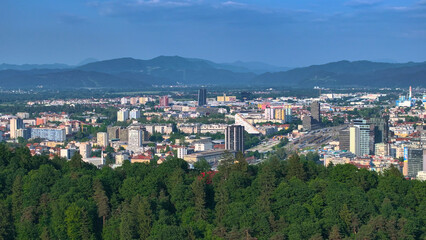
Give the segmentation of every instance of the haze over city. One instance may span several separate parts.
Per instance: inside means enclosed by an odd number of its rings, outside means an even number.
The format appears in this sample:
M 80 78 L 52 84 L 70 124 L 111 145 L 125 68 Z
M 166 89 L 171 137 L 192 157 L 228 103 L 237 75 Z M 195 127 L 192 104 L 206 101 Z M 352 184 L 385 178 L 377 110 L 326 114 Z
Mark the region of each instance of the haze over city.
M 75 65 L 87 58 L 102 60 L 123 57 L 147 59 L 162 55 L 175 55 L 208 59 L 216 62 L 259 61 L 283 67 L 296 67 L 342 60 L 365 60 L 390 62 L 426 61 L 426 0 L 352 0 L 344 1 L 338 0 L 316 1 L 309 0 L 297 1 L 258 0 L 244 1 L 205 1 L 201 0 L 169 1 L 164 0 L 90 1 L 83 0 L 67 1 L 42 0 L 38 1 L 21 1 L 5 0 L 0 3 L 0 63 L 20 64 L 29 63 L 62 63 Z

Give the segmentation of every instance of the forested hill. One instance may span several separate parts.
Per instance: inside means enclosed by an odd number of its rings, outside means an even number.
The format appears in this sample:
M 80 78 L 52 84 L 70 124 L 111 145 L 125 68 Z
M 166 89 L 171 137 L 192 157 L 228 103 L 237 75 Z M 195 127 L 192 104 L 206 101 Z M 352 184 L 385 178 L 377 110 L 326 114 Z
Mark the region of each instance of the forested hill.
M 270 73 L 265 73 L 254 78 L 253 84 L 265 84 L 271 86 L 293 86 L 297 87 L 318 86 L 334 87 L 338 86 L 353 87 L 393 87 L 420 86 L 426 86 L 426 62 L 420 63 L 382 63 L 366 61 L 340 61 L 324 64 L 292 69 L 287 71 Z
M 349 165 L 341 165 L 326 168 L 315 163 L 316 155 L 300 156 L 294 155 L 284 162 L 275 157 L 257 166 L 249 166 L 239 155 L 235 164 L 233 157 L 228 156 L 217 172 L 200 173 L 208 170 L 204 164 L 197 164 L 195 170 L 189 170 L 186 161 L 171 158 L 162 164 L 125 164 L 120 168 L 113 170 L 107 167 L 100 170 L 81 161 L 81 156 L 75 155 L 69 163 L 59 158 L 51 160 L 44 156 L 31 157 L 27 148 L 9 149 L 7 145 L 0 144 L 0 239 L 297 239 L 386 239 L 426 239 L 426 182 L 404 180 L 399 171 L 393 168 L 381 175 Z
M 152 87 L 175 85 L 182 86 L 193 85 L 240 87 L 242 86 L 311 88 L 315 86 L 328 87 L 426 87 L 426 62 L 415 63 L 411 62 L 405 63 L 384 63 L 365 61 L 340 61 L 291 69 L 271 66 L 271 65 L 253 62 L 239 62 L 223 64 L 201 59 L 187 58 L 176 56 L 161 56 L 151 59 L 145 60 L 130 58 L 122 58 L 91 62 L 80 66 L 70 66 L 53 64 L 49 65 L 22 65 L 0 64 L 0 89 L 32 89 L 36 88 L 57 89 L 144 89 Z

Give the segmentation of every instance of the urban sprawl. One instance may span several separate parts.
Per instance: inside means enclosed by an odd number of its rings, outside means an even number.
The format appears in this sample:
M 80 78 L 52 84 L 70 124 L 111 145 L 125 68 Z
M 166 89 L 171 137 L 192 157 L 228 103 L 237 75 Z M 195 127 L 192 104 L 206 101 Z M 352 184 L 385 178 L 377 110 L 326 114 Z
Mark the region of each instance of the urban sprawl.
M 175 99 L 174 93 L 125 97 L 27 101 L 25 107 L 46 106 L 67 106 L 67 109 L 85 106 L 94 110 L 81 112 L 28 112 L 0 113 L 0 141 L 5 141 L 11 144 L 24 144 L 30 151 L 32 155 L 48 155 L 52 158 L 61 157 L 69 160 L 78 152 L 84 161 L 102 167 L 108 165 L 115 169 L 127 161 L 134 163 L 160 164 L 169 158 L 182 158 L 192 166 L 198 162 L 207 162 L 214 170 L 226 155 L 235 155 L 239 152 L 243 153 L 249 164 L 257 164 L 263 161 L 272 153 L 278 154 L 282 151 L 293 151 L 304 154 L 315 154 L 317 162 L 326 166 L 349 163 L 357 167 L 379 172 L 392 166 L 398 168 L 407 179 L 426 180 L 426 130 L 424 122 L 426 102 L 426 97 L 420 90 L 415 93 L 410 89 L 400 89 L 401 94 L 397 100 L 389 100 L 386 94 L 362 91 L 346 93 L 323 93 L 313 98 L 281 97 L 267 97 L 261 96 L 248 99 L 225 94 L 214 97 L 205 87 L 198 90 L 197 99 Z M 109 109 L 109 111 L 99 111 L 99 109 Z

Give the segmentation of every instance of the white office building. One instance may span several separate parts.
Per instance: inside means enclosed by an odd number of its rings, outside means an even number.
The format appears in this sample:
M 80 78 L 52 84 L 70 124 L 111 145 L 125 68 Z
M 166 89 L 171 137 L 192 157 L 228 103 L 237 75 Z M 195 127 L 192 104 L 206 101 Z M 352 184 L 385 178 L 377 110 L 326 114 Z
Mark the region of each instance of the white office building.
M 103 147 L 107 147 L 108 145 L 108 136 L 107 132 L 98 132 L 97 135 L 97 145 Z
M 195 148 L 194 151 L 197 152 L 204 151 L 208 151 L 213 149 L 213 143 L 210 141 L 205 141 L 203 142 L 199 142 L 194 144 Z
M 55 141 L 62 142 L 66 140 L 66 134 L 64 129 L 48 128 L 31 128 L 31 138 L 38 138 L 45 139 L 51 141 Z
M 187 148 L 183 147 L 179 147 L 178 149 L 177 147 L 177 157 L 181 159 L 185 159 L 184 158 L 187 154 Z
M 354 120 L 354 125 L 349 129 L 350 139 L 350 152 L 354 153 L 355 155 L 360 156 L 369 155 L 370 151 L 370 126 L 368 123 L 367 125 L 365 120 Z
M 271 108 L 266 108 L 264 114 L 264 118 L 267 120 L 271 120 L 275 118 L 275 109 Z
M 30 114 L 27 112 L 18 112 L 16 115 L 17 117 L 22 119 L 26 119 L 30 117 Z
M 14 118 L 10 119 L 10 138 L 13 139 L 17 138 L 17 131 L 18 129 L 22 129 L 24 128 L 24 124 L 22 119 L 20 118 Z
M 127 109 L 120 109 L 117 113 L 117 121 L 122 122 L 127 121 L 129 118 L 129 110 Z
M 81 143 L 80 146 L 80 155 L 82 156 L 83 160 L 86 158 L 90 158 L 91 156 L 92 149 L 90 143 Z
M 143 130 L 137 127 L 133 127 L 133 128 L 128 129 L 128 146 L 133 148 L 137 148 L 142 147 L 143 139 Z
M 132 119 L 139 119 L 141 116 L 141 114 L 139 110 L 138 109 L 134 109 L 130 111 L 130 113 L 129 118 Z
M 70 160 L 74 155 L 77 151 L 76 149 L 61 149 L 60 152 L 60 157 L 67 158 L 65 159 Z

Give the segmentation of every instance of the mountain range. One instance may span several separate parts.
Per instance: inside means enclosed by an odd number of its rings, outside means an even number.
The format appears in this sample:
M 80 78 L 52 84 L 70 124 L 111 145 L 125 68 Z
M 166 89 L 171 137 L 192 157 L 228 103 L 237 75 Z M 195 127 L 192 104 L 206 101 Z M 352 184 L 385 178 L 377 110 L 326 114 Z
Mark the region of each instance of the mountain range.
M 203 59 L 185 58 L 177 56 L 160 56 L 152 59 L 144 60 L 129 58 L 122 58 L 100 61 L 91 60 L 86 64 L 75 66 L 60 64 L 22 65 L 0 64 L 0 88 L 42 88 L 53 89 L 76 88 L 144 88 L 165 85 L 189 85 L 228 86 L 232 87 L 245 86 L 310 87 L 316 86 L 327 87 L 405 87 L 410 85 L 415 86 L 426 87 L 426 62 L 416 63 L 386 63 L 366 61 L 341 61 L 292 69 L 283 67 L 279 67 L 257 62 L 217 63 Z

